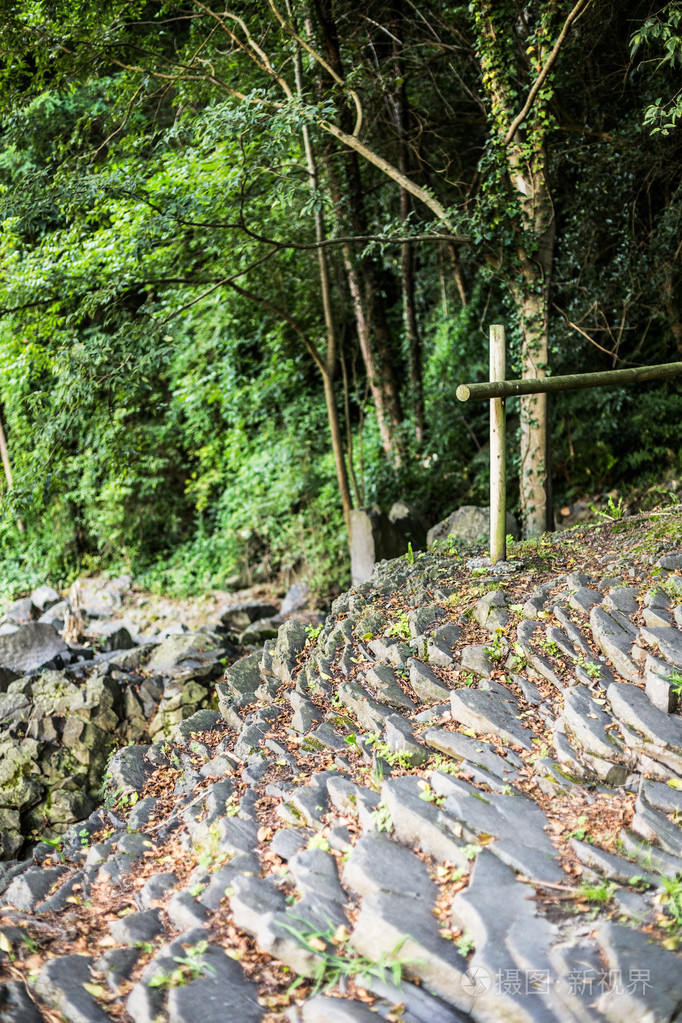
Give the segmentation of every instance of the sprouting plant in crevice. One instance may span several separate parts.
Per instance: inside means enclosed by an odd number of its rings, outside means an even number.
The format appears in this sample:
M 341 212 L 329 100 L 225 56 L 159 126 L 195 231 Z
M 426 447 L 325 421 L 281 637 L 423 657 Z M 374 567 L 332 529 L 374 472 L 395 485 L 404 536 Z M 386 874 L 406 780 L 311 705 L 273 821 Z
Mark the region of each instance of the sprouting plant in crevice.
M 356 953 L 347 946 L 349 935 L 346 927 L 342 925 L 336 929 L 320 930 L 302 918 L 291 916 L 292 923 L 286 922 L 281 924 L 312 957 L 310 980 L 313 988 L 313 994 L 333 988 L 349 979 L 360 976 L 377 978 L 383 982 L 387 980 L 395 987 L 400 987 L 405 963 L 397 958 L 406 937 L 388 954 L 375 961 Z M 299 976 L 288 989 L 288 993 L 298 987 L 306 978 Z

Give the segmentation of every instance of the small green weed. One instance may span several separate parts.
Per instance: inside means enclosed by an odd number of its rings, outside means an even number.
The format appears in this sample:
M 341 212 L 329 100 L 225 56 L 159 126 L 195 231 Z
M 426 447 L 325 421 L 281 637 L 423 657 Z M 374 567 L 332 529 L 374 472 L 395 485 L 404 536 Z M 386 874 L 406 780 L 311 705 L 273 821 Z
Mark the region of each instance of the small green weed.
M 393 622 L 385 633 L 385 636 L 389 638 L 397 638 L 405 641 L 410 639 L 410 625 L 408 619 L 408 615 L 404 612 L 399 614 L 397 619 Z
M 584 655 L 580 654 L 574 660 L 574 664 L 583 668 L 590 678 L 597 680 L 602 679 L 602 670 L 599 665 L 592 661 L 587 661 Z
M 586 902 L 597 904 L 606 904 L 610 902 L 618 886 L 613 882 L 602 881 L 598 883 L 583 882 L 578 889 L 578 897 Z
M 322 624 L 316 626 L 311 624 L 306 627 L 306 637 L 308 644 L 312 646 L 317 642 L 322 630 Z
M 465 933 L 455 942 L 455 946 L 460 955 L 466 957 L 474 951 L 475 945 L 473 937 L 470 935 Z
M 174 956 L 173 960 L 179 966 L 170 972 L 153 977 L 149 980 L 148 985 L 155 988 L 171 988 L 182 987 L 190 981 L 207 974 L 215 974 L 216 970 L 202 959 L 208 948 L 208 941 L 199 941 L 196 946 L 188 950 L 185 956 Z
M 281 925 L 293 935 L 300 945 L 314 956 L 314 971 L 312 976 L 313 994 L 344 984 L 346 980 L 361 975 L 374 977 L 384 981 L 388 978 L 394 987 L 399 987 L 403 978 L 403 963 L 396 958 L 405 939 L 399 943 L 393 951 L 376 962 L 366 957 L 360 956 L 345 947 L 349 932 L 342 926 L 336 930 L 321 931 L 301 918 L 293 917 L 298 926 L 286 922 Z M 288 989 L 288 994 L 296 989 L 306 978 L 298 977 Z
M 391 833 L 394 827 L 389 808 L 382 801 L 372 813 L 372 817 L 377 831 Z

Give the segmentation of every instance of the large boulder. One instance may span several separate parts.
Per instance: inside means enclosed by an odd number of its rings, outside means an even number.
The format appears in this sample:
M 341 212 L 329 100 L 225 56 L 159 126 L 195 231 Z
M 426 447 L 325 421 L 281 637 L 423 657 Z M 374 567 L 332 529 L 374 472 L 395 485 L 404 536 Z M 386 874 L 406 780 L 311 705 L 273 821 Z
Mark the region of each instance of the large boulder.
M 428 524 L 419 510 L 401 499 L 394 503 L 389 512 L 389 521 L 400 531 L 415 550 L 425 548 Z
M 51 625 L 36 622 L 25 625 L 10 634 L 0 636 L 0 668 L 6 668 L 21 675 L 35 673 L 46 667 L 60 666 L 62 655 L 69 655 L 69 648 L 65 642 Z
M 436 542 L 445 540 L 449 537 L 459 541 L 467 546 L 471 546 L 481 542 L 488 542 L 490 533 L 490 511 L 489 507 L 463 506 L 455 511 L 447 518 L 436 524 L 427 533 L 427 545 L 430 549 Z M 517 521 L 511 513 L 507 512 L 506 517 L 506 533 L 517 539 L 519 535 L 519 529 Z
M 367 580 L 371 575 L 376 562 L 395 558 L 407 552 L 409 540 L 399 527 L 391 521 L 378 505 L 359 509 L 353 509 L 350 514 L 350 543 L 352 583 L 357 585 Z
M 223 625 L 237 632 L 241 632 L 247 629 L 250 624 L 258 620 L 272 617 L 278 615 L 278 608 L 270 603 L 255 601 L 249 601 L 227 608 L 220 617 Z

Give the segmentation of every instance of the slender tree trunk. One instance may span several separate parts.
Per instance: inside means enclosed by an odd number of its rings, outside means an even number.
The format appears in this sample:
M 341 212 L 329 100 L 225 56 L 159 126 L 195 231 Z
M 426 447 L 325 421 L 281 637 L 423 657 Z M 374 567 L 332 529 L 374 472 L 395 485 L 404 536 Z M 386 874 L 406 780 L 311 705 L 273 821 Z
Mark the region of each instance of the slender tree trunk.
M 383 449 L 395 467 L 399 466 L 401 458 L 400 448 L 396 441 L 396 423 L 387 391 L 386 380 L 381 371 L 375 354 L 370 323 L 368 318 L 358 262 L 353 255 L 350 245 L 344 244 L 341 249 L 354 315 L 359 345 L 376 414 Z M 341 191 L 333 164 L 327 158 L 326 167 L 332 200 L 338 219 L 342 216 Z
M 554 212 L 546 178 L 546 156 L 543 150 L 534 162 L 535 172 L 520 176 L 518 161 L 511 155 L 512 179 L 522 193 L 525 227 L 530 238 L 536 240 L 535 250 L 530 258 L 524 248 L 519 248 L 520 273 L 512 288 L 520 322 L 522 346 L 522 378 L 544 378 L 547 372 L 549 349 L 549 298 L 555 236 Z M 520 494 L 525 536 L 529 537 L 537 535 L 552 527 L 550 444 L 548 425 L 548 394 L 524 396 L 520 401 L 521 445 Z
M 2 460 L 3 467 L 8 490 L 13 489 L 13 478 L 4 428 L 0 419 L 0 456 Z
M 421 343 L 416 312 L 415 291 L 415 259 L 413 242 L 405 241 L 401 247 L 401 282 L 404 330 L 406 339 L 415 439 L 418 445 L 422 444 L 424 437 L 424 401 L 421 350 Z M 404 13 L 402 0 L 393 0 L 392 21 L 392 41 L 395 79 L 393 96 L 389 98 L 398 137 L 398 167 L 402 175 L 409 176 L 410 170 L 408 139 L 410 120 L 410 110 L 405 81 L 405 71 L 403 57 Z M 400 216 L 403 223 L 407 225 L 412 208 L 411 197 L 405 188 L 400 186 Z
M 380 271 L 371 257 L 355 258 L 349 248 L 344 256 L 361 348 L 376 409 L 384 449 L 396 467 L 402 460 L 399 428 L 403 419 L 399 388 L 395 371 L 395 354 L 386 312 Z M 346 187 L 342 191 L 330 157 L 326 162 L 335 204 L 336 215 L 340 221 L 347 219 L 357 235 L 366 235 L 369 231 L 364 202 L 364 189 L 357 151 L 352 150 L 345 155 L 343 164 Z M 321 33 L 327 60 L 340 79 L 346 78 L 341 60 L 339 41 L 331 0 L 312 0 Z M 332 93 L 340 122 L 348 131 L 352 130 L 352 116 L 339 91 L 335 86 Z M 346 201 L 346 211 L 340 201 L 342 192 Z
M 350 541 L 350 513 L 353 506 L 333 383 L 338 359 L 338 344 L 332 302 L 327 250 L 322 244 L 326 236 L 324 218 L 321 208 L 316 204 L 315 219 L 318 265 L 327 340 L 326 355 L 322 369 L 325 398 L 338 484 L 348 536 Z M 315 194 L 318 188 L 318 173 L 308 127 L 305 123 L 302 130 L 310 190 Z M 301 58 L 300 51 L 297 46 L 294 59 L 297 91 L 301 100 L 303 96 Z

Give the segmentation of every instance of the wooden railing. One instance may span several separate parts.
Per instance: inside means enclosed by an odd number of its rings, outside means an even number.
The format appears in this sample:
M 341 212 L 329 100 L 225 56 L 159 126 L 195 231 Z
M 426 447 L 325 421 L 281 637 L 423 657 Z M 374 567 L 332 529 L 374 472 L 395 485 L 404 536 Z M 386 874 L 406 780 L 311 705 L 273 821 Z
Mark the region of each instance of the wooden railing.
M 491 325 L 490 330 L 490 378 L 489 383 L 460 384 L 456 390 L 457 398 L 462 402 L 470 400 L 490 400 L 490 557 L 493 564 L 506 559 L 506 440 L 505 399 L 512 396 L 586 389 L 595 387 L 622 386 L 682 375 L 682 362 L 591 373 L 506 381 L 506 351 L 505 330 L 503 325 Z

